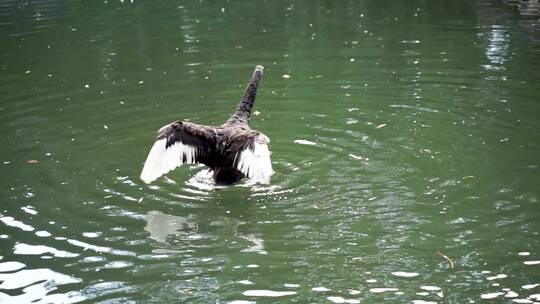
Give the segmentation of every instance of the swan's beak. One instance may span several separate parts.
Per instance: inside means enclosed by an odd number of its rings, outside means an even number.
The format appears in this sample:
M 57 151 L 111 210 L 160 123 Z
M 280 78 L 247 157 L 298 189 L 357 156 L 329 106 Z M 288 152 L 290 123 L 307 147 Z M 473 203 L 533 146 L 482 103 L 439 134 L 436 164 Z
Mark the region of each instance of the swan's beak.
M 257 65 L 255 68 L 255 72 L 258 71 L 260 71 L 261 75 L 262 75 L 264 71 L 264 67 L 261 65 Z

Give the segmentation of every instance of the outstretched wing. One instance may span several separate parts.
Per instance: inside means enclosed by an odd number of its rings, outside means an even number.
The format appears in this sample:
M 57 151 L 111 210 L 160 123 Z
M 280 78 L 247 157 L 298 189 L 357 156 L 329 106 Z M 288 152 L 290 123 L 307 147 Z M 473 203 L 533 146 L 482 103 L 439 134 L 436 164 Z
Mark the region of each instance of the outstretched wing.
M 158 132 L 157 138 L 148 155 L 140 177 L 146 183 L 150 183 L 168 172 L 185 163 L 187 164 L 200 163 L 206 164 L 208 157 L 215 142 L 216 138 L 214 131 L 209 127 L 187 122 L 183 122 L 177 121 L 161 128 Z
M 226 152 L 234 153 L 234 166 L 246 176 L 256 181 L 263 183 L 268 183 L 273 172 L 268 145 L 270 142 L 269 138 L 260 132 L 252 130 L 247 131 L 237 134 L 232 140 Z

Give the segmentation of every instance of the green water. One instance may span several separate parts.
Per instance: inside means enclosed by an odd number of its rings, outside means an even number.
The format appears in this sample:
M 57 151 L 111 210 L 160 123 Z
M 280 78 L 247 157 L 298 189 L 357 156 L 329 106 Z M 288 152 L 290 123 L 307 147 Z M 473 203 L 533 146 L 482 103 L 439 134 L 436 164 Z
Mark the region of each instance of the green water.
M 0 0 L 0 302 L 7 303 L 127 303 L 268 303 L 272 302 L 321 303 L 488 303 L 540 303 L 540 36 L 538 16 L 522 16 L 517 8 L 494 0 L 472 1 L 133 1 L 25 1 Z M 203 167 L 182 167 L 148 186 L 137 179 L 157 129 L 178 118 L 206 124 L 221 124 L 232 113 L 256 63 L 265 67 L 251 126 L 270 136 L 274 174 L 270 185 L 252 185 L 248 180 L 234 187 L 214 188 Z M 454 268 L 437 251 L 453 260 Z

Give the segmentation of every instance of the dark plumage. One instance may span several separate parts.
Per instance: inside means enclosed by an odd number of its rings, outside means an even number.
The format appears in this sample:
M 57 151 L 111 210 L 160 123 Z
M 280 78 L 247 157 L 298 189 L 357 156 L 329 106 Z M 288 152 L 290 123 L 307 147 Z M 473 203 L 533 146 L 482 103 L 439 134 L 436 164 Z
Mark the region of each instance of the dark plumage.
M 221 184 L 231 184 L 237 182 L 245 176 L 252 178 L 260 182 L 267 183 L 273 172 L 270 159 L 270 153 L 268 149 L 269 139 L 261 132 L 251 129 L 248 124 L 258 87 L 264 68 L 258 64 L 255 69 L 243 96 L 236 110 L 228 120 L 220 126 L 207 126 L 184 121 L 176 121 L 161 128 L 158 132 L 156 140 L 148 156 L 140 177 L 144 182 L 149 183 L 182 164 L 203 163 L 213 171 L 214 181 Z

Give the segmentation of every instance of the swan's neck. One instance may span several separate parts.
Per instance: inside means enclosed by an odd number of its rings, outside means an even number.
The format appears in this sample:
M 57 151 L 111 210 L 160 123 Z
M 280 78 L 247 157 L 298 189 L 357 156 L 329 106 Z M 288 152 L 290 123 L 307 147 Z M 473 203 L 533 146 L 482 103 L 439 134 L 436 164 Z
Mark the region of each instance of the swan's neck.
M 251 114 L 251 110 L 254 104 L 259 83 L 261 77 L 263 73 L 263 66 L 257 66 L 246 89 L 244 94 L 236 110 L 226 123 L 248 123 Z

